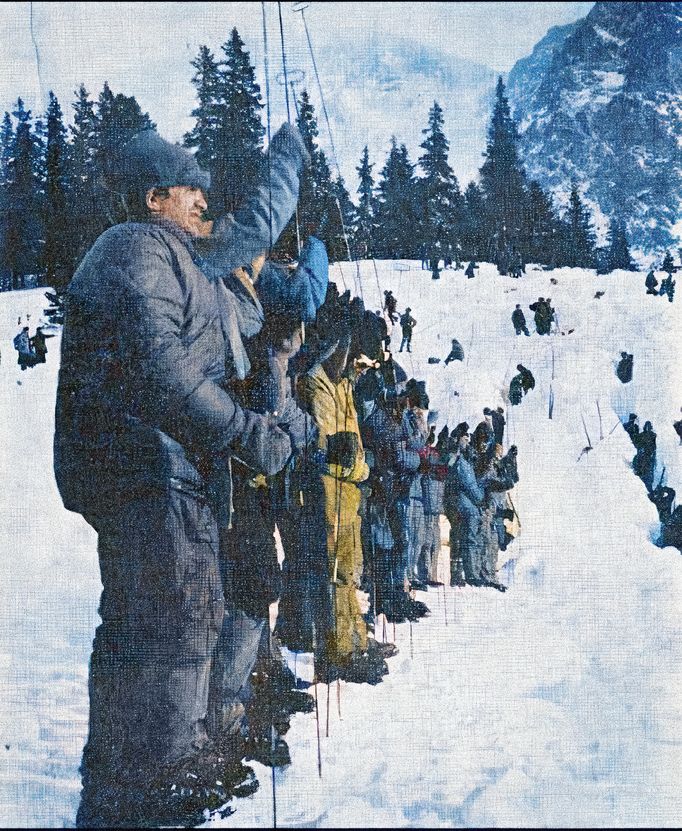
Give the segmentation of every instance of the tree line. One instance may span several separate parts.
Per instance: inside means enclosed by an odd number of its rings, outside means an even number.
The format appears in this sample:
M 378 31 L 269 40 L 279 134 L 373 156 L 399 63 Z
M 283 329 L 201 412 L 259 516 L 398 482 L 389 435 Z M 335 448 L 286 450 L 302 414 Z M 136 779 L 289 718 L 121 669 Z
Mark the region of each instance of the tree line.
M 325 242 L 332 260 L 363 258 L 442 260 L 456 264 L 463 260 L 494 261 L 504 274 L 516 263 L 534 262 L 549 267 L 597 267 L 600 272 L 632 267 L 623 217 L 611 219 L 606 248 L 598 249 L 592 219 L 576 184 L 572 188 L 566 209 L 561 213 L 541 186 L 527 177 L 519 154 L 518 137 L 501 77 L 498 82 L 479 179 L 462 190 L 448 160 L 449 149 L 442 107 L 435 101 L 429 113 L 419 158 L 412 163 L 406 146 L 393 137 L 385 163 L 377 176 L 366 146 L 357 165 L 358 184 L 355 202 L 320 146 L 316 113 L 306 89 L 296 98 L 296 120 L 312 159 L 302 181 L 297 218 L 291 222 L 276 245 L 280 254 L 296 256 L 300 234 L 316 233 Z M 20 97 L 11 113 L 5 112 L 0 129 L 0 288 L 22 288 L 29 274 L 59 290 L 66 286 L 85 252 L 103 230 L 126 217 L 111 174 L 118 150 L 135 132 L 156 127 L 134 97 L 112 92 L 107 82 L 95 101 L 82 84 L 74 95 L 72 122 L 67 127 L 60 103 L 51 91 L 46 112 L 35 119 Z M 192 112 L 195 127 L 182 138 L 185 146 L 195 150 L 198 162 L 212 174 L 209 213 L 214 215 L 233 210 L 258 186 L 268 183 L 264 151 L 263 100 L 250 57 L 236 28 L 216 55 L 203 45 L 193 62 L 197 106 Z

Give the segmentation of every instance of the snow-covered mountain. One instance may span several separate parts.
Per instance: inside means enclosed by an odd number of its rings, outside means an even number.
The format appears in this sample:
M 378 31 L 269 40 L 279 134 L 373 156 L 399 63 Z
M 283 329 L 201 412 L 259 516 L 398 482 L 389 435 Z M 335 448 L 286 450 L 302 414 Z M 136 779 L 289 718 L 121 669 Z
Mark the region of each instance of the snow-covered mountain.
M 524 159 L 528 173 L 557 194 L 568 192 L 572 179 L 583 185 L 586 197 L 601 215 L 625 217 L 636 248 L 653 253 L 678 244 L 682 234 L 682 2 L 597 2 L 585 18 L 569 25 L 550 29 L 530 56 L 517 62 L 508 78 L 510 102 L 520 126 Z

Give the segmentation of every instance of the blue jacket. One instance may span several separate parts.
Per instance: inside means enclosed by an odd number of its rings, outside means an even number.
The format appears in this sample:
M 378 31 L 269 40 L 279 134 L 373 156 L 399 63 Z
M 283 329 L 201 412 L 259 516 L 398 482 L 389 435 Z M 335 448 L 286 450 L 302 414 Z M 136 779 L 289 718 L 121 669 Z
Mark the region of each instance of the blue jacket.
M 329 265 L 326 248 L 320 240 L 311 236 L 301 250 L 298 266 L 293 273 L 288 269 L 266 262 L 257 283 L 258 294 L 266 313 L 283 313 L 307 323 L 314 321 L 318 310 L 325 300 L 328 285 Z
M 485 499 L 485 490 L 476 477 L 472 463 L 460 453 L 453 465 L 449 467 L 446 483 L 445 505 L 447 511 L 470 511 L 481 507 Z

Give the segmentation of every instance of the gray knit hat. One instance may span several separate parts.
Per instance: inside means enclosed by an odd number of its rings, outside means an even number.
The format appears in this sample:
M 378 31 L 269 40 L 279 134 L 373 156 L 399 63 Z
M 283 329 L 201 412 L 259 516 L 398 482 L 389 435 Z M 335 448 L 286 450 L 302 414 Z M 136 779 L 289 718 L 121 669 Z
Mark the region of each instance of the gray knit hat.
M 112 178 L 117 185 L 129 189 L 133 188 L 139 192 L 144 193 L 155 187 L 185 186 L 207 190 L 210 186 L 210 174 L 199 166 L 193 155 L 186 150 L 165 140 L 155 130 L 145 130 L 135 136 L 125 144 L 113 166 Z

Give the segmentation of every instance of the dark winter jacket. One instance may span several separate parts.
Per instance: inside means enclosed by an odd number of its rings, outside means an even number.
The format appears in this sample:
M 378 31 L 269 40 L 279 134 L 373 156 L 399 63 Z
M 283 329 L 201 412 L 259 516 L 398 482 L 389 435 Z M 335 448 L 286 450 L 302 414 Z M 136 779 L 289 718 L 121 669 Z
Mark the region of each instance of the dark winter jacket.
M 411 337 L 412 331 L 416 324 L 416 320 L 407 312 L 401 316 L 400 321 L 402 332 L 404 337 Z
M 520 365 L 519 369 L 521 385 L 524 391 L 527 392 L 535 387 L 535 380 L 533 375 L 531 371 L 521 365 Z
M 202 246 L 207 258 L 200 257 L 191 239 L 175 225 L 165 221 L 116 225 L 102 234 L 85 257 L 66 292 L 61 364 L 57 397 L 54 461 L 57 483 L 66 508 L 86 514 L 107 510 L 113 502 L 151 488 L 165 488 L 172 480 L 201 491 L 204 484 L 201 474 L 207 459 L 235 454 L 252 469 L 271 475 L 281 469 L 292 451 L 289 439 L 270 419 L 241 408 L 226 390 L 226 352 L 232 351 L 234 364 L 244 360 L 236 309 L 221 278 L 240 265 L 247 265 L 270 244 L 268 187 L 264 185 L 238 213 L 218 223 L 215 236 Z M 278 143 L 271 167 L 273 226 L 278 234 L 293 212 L 298 194 L 298 176 L 306 157 L 299 139 Z
M 512 322 L 516 329 L 523 329 L 526 325 L 526 321 L 522 309 L 515 309 L 512 315 Z
M 627 383 L 631 381 L 633 376 L 633 354 L 625 354 L 621 358 L 617 366 L 616 371 L 617 376 L 622 383 Z
M 506 422 L 503 413 L 499 412 L 496 410 L 491 413 L 492 424 L 494 435 L 495 443 L 501 445 L 503 442 L 504 430 Z
M 454 513 L 480 508 L 484 504 L 485 496 L 485 488 L 479 482 L 476 476 L 472 462 L 463 454 L 459 453 L 455 462 L 450 466 L 446 480 L 444 504 L 446 512 L 450 517 Z

